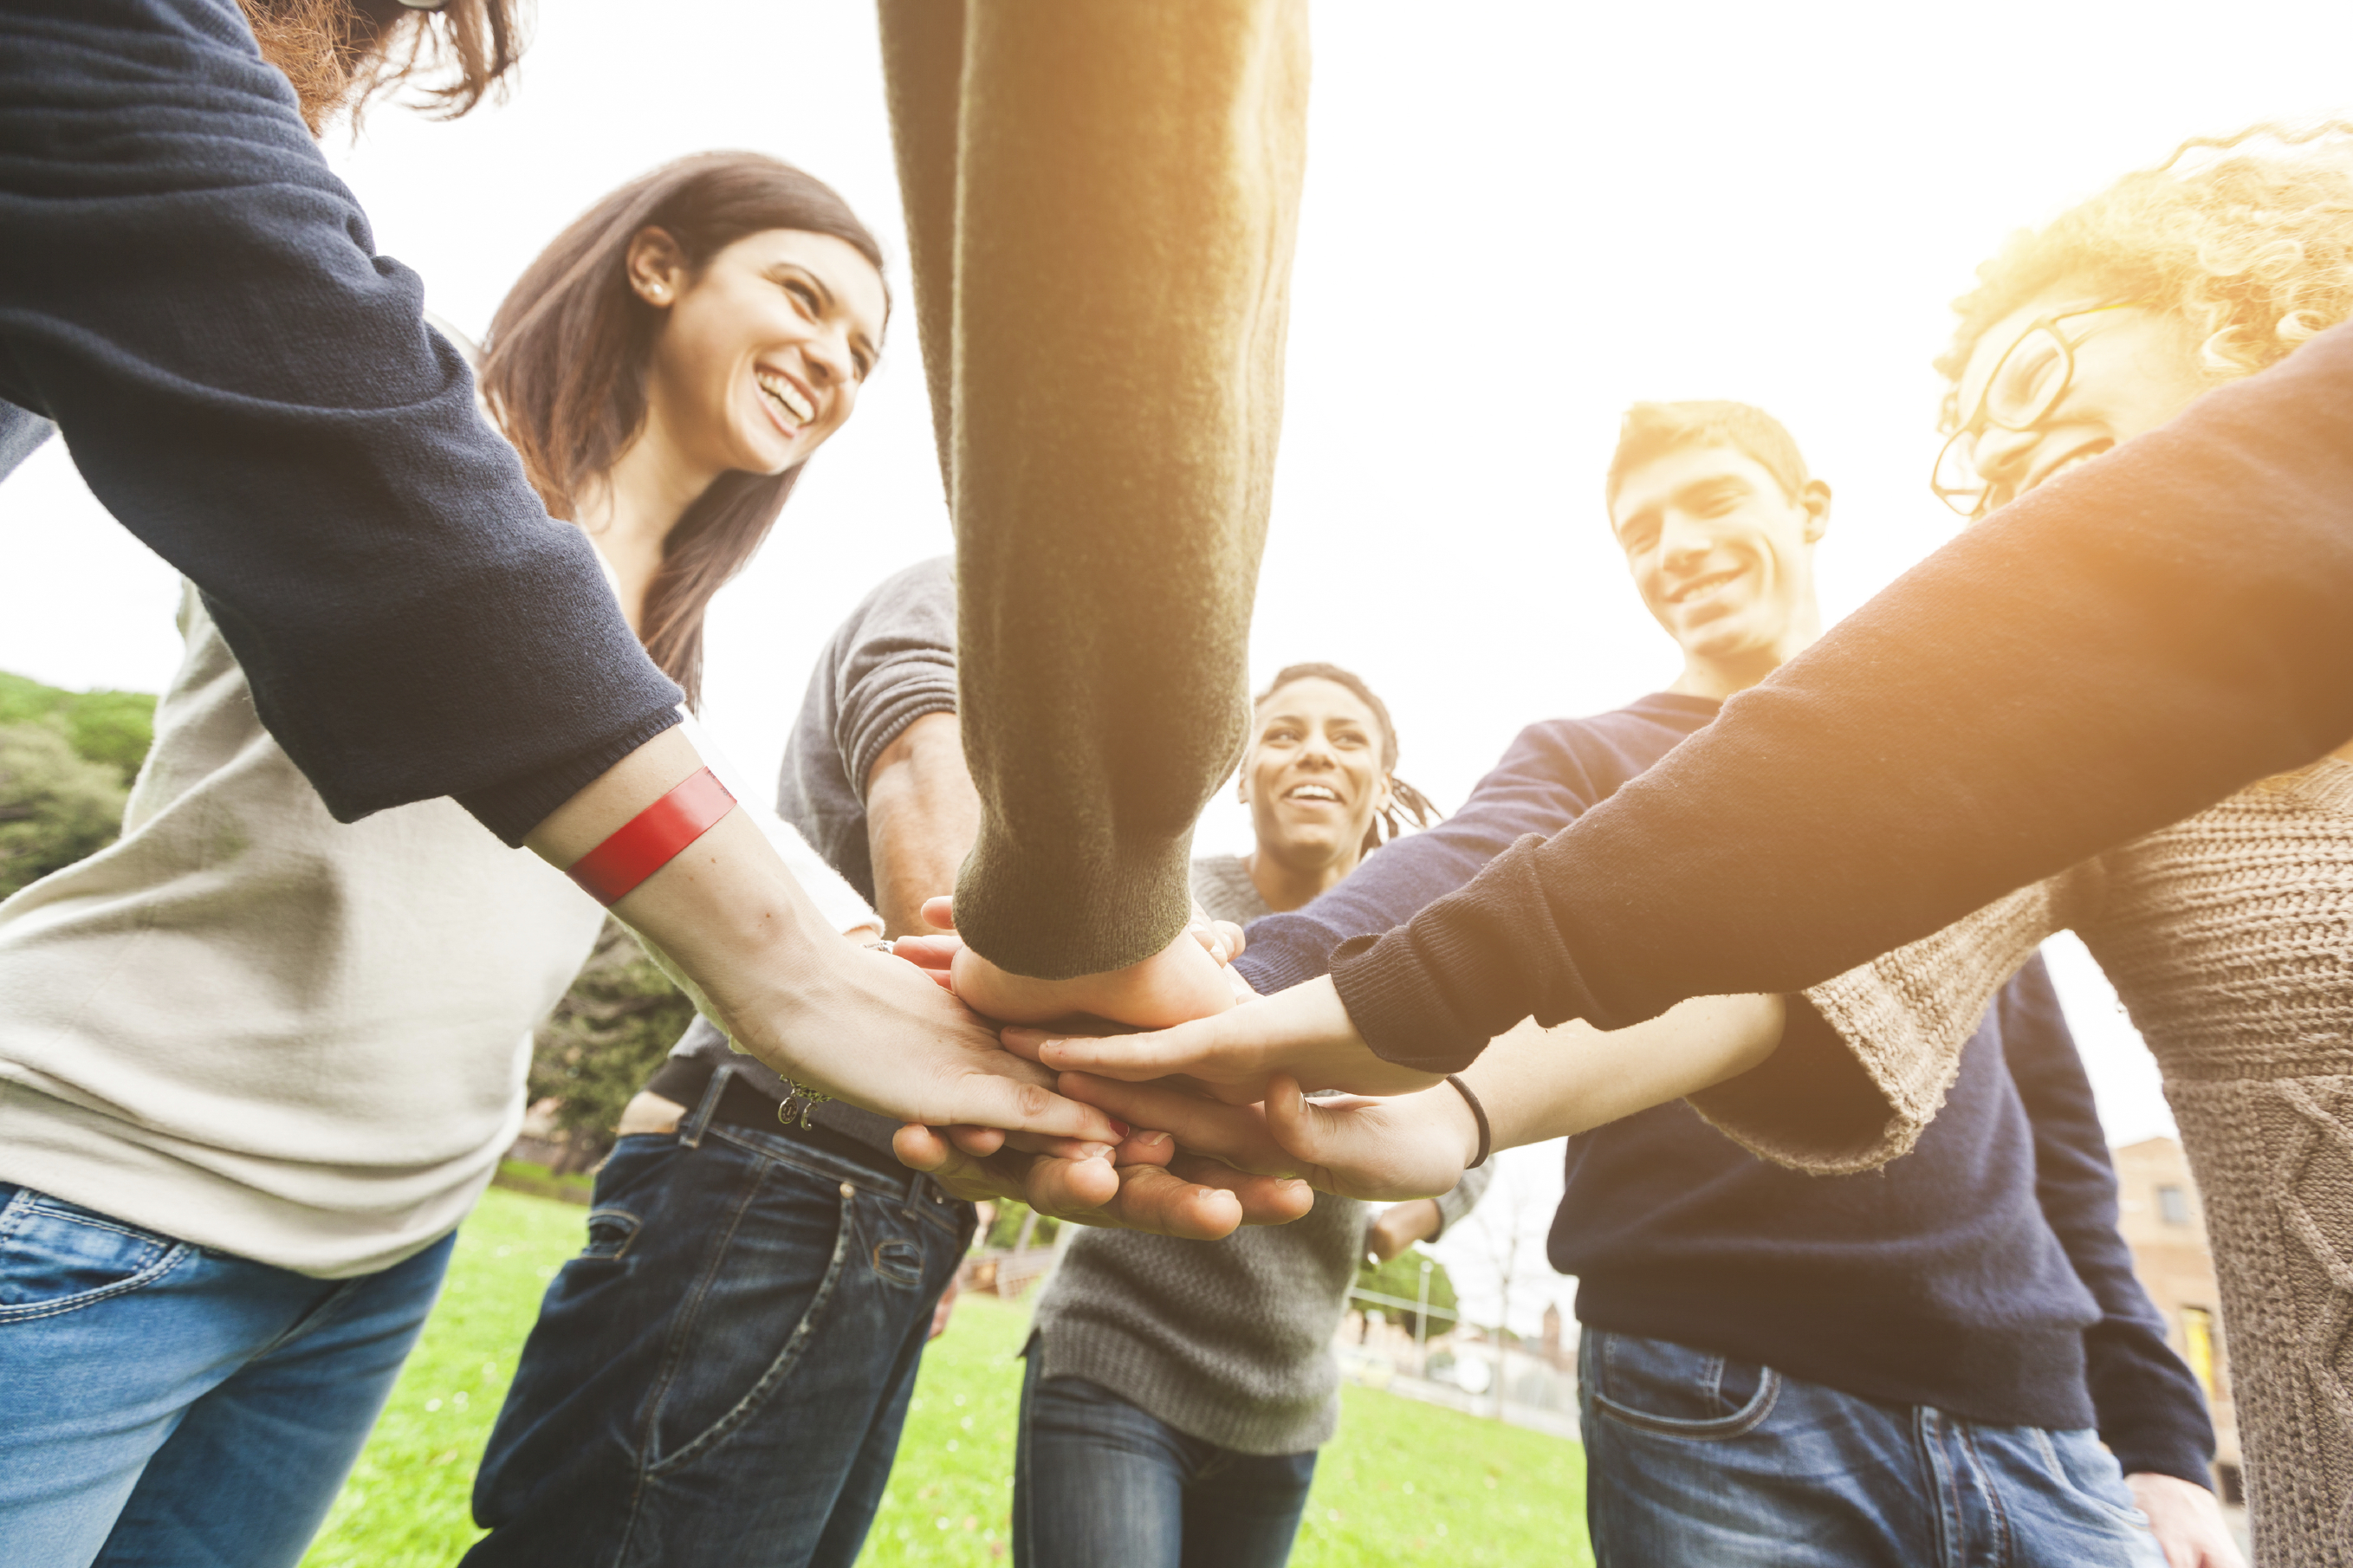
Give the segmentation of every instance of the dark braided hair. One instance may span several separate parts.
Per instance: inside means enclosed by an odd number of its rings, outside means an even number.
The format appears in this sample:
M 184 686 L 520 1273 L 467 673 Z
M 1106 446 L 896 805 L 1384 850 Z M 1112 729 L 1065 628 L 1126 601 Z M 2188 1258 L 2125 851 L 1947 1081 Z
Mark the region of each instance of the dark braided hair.
M 1360 848 L 1366 855 L 1402 835 L 1398 810 L 1410 816 L 1417 827 L 1427 827 L 1444 816 L 1426 795 L 1394 774 L 1399 751 L 1395 725 L 1384 703 L 1356 674 L 1330 663 L 1310 662 L 1283 667 L 1252 703 L 1255 710 L 1285 687 L 1302 679 L 1322 679 L 1342 686 L 1359 698 L 1373 712 L 1381 731 L 1381 770 L 1390 790 L 1390 803 L 1377 813 Z

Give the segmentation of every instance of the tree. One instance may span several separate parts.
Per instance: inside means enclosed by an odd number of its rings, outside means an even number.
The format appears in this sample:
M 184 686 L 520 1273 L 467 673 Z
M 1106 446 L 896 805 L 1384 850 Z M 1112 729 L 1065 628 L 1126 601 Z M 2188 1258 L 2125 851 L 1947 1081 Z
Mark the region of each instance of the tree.
M 1452 1318 L 1437 1319 L 1437 1312 L 1452 1312 L 1458 1306 L 1458 1299 L 1445 1267 L 1418 1247 L 1409 1247 L 1384 1264 L 1360 1263 L 1356 1282 L 1357 1289 L 1410 1302 L 1419 1300 L 1422 1266 L 1430 1264 L 1428 1306 L 1433 1310 L 1432 1333 L 1442 1334 L 1454 1324 Z M 1387 1320 L 1400 1324 L 1409 1334 L 1419 1335 L 1417 1327 L 1418 1313 L 1412 1308 L 1377 1307 Z
M 0 671 L 0 725 L 44 721 L 61 731 L 77 756 L 113 767 L 126 787 L 135 775 L 152 744 L 154 697 L 150 694 L 107 689 L 77 693 L 42 684 L 26 678 Z
M 611 1148 L 621 1111 L 675 1045 L 695 1016 L 693 1006 L 644 952 L 628 929 L 608 917 L 590 959 L 535 1037 L 529 1082 L 533 1099 L 553 1098 L 560 1102 L 554 1121 L 567 1145 L 566 1168 L 591 1166 Z
M 0 898 L 106 847 L 118 836 L 128 792 L 118 768 L 78 755 L 62 724 L 52 720 L 0 724 Z

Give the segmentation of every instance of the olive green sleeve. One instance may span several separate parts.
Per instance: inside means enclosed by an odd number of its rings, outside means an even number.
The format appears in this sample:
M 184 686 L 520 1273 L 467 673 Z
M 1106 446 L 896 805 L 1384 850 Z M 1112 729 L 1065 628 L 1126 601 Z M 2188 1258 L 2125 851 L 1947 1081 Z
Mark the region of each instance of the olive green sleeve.
M 934 420 L 957 537 L 962 731 L 985 818 L 955 892 L 959 929 L 972 947 L 1013 973 L 1058 979 L 1117 968 L 1166 946 L 1185 923 L 1191 826 L 1245 740 L 1247 638 L 1279 430 L 1289 273 L 1303 162 L 1307 51 L 1304 0 L 1188 0 L 1181 5 L 1061 0 L 882 0 L 883 49 Z

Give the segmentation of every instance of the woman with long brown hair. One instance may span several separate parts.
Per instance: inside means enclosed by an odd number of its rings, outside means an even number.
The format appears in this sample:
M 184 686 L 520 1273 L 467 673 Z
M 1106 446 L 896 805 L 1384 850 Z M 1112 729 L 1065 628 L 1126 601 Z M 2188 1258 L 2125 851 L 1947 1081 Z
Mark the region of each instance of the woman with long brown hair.
M 253 695 L 206 597 L 190 590 L 181 609 L 188 656 L 156 712 L 156 740 L 115 846 L 21 890 L 0 917 L 0 1377 L 12 1406 L 0 1436 L 0 1535 L 11 1562 L 211 1561 L 291 1568 L 333 1500 L 434 1300 L 455 1229 L 490 1179 L 521 1118 L 531 1032 L 589 954 L 603 915 L 565 876 L 530 853 L 502 847 L 449 800 L 406 805 L 343 825 L 256 718 Z M 739 153 L 683 160 L 624 187 L 573 226 L 524 278 L 496 321 L 484 388 L 551 510 L 594 538 L 624 614 L 667 673 L 692 694 L 710 595 L 757 549 L 804 462 L 849 416 L 883 333 L 888 303 L 874 242 L 833 191 L 776 160 Z M 781 826 L 771 837 L 828 925 L 862 942 L 880 929 L 866 901 Z

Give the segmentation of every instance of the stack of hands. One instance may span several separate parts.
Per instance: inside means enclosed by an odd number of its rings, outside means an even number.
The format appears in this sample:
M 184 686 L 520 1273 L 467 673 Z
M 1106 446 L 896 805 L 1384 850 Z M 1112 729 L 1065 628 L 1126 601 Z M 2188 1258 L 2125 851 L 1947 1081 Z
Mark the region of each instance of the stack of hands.
M 1398 1068 L 1375 1057 L 1356 1032 L 1328 978 L 1260 999 L 1229 966 L 1245 944 L 1240 926 L 1210 920 L 1197 908 L 1189 931 L 1159 954 L 1126 970 L 1056 983 L 1008 974 L 949 934 L 900 939 L 893 951 L 997 1027 L 1009 1059 L 976 1068 L 1014 1072 L 1101 1117 L 1102 1125 L 1075 1137 L 1030 1128 L 908 1123 L 893 1141 L 899 1158 L 962 1198 L 1015 1198 L 1056 1219 L 1199 1239 L 1220 1238 L 1243 1225 L 1285 1224 L 1306 1214 L 1317 1190 L 1377 1201 L 1429 1197 L 1449 1191 L 1478 1154 L 1480 1131 L 1465 1100 L 1434 1076 Z M 953 931 L 948 900 L 927 904 L 924 917 L 944 931 Z M 1354 1091 L 1308 1100 L 1307 1089 Z

